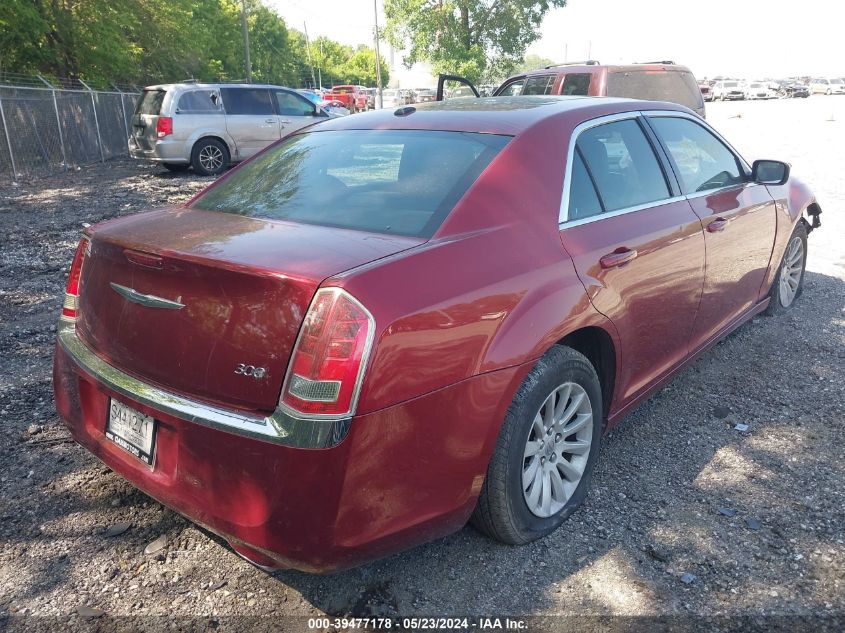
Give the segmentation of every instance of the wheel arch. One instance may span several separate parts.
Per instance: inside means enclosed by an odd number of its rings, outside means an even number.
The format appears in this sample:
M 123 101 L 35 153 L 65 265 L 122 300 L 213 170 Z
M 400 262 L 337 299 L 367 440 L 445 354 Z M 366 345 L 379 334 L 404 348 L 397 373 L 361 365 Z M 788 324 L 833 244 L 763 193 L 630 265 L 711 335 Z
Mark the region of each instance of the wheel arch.
M 218 131 L 202 131 L 192 136 L 189 142 L 190 144 L 190 150 L 188 154 L 189 161 L 193 154 L 194 148 L 198 142 L 207 139 L 213 139 L 222 142 L 228 149 L 230 157 L 230 161 L 234 160 L 236 153 L 236 148 L 232 139 L 227 136 L 229 135 L 222 134 Z
M 599 378 L 602 393 L 603 417 L 607 418 L 610 410 L 616 384 L 617 366 L 617 350 L 612 336 L 604 329 L 598 326 L 586 326 L 573 331 L 567 334 L 556 343 L 569 347 L 584 355 L 594 367 Z

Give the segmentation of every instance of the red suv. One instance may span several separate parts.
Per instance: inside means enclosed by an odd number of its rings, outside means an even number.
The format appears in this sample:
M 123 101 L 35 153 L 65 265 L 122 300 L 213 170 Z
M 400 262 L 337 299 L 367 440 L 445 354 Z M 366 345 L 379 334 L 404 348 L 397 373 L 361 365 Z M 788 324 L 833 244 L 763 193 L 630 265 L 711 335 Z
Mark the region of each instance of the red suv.
M 363 92 L 361 92 L 359 87 L 354 85 L 341 85 L 332 87 L 331 91 L 325 98 L 329 100 L 334 100 L 340 102 L 352 113 L 360 111 L 364 111 L 368 109 L 367 103 L 367 95 Z
M 237 552 L 259 565 L 325 571 L 348 567 L 453 532 L 470 520 L 484 533 L 509 544 L 526 543 L 554 531 L 584 500 L 604 433 L 708 348 L 760 311 L 788 311 L 801 292 L 809 232 L 818 225 L 819 206 L 810 190 L 779 161 L 747 162 L 697 114 L 675 104 L 616 99 L 521 97 L 437 103 L 331 119 L 289 136 L 219 179 L 185 205 L 106 221 L 85 230 L 71 267 L 58 334 L 54 370 L 55 402 L 74 438 L 115 471 L 158 500 L 223 536 Z

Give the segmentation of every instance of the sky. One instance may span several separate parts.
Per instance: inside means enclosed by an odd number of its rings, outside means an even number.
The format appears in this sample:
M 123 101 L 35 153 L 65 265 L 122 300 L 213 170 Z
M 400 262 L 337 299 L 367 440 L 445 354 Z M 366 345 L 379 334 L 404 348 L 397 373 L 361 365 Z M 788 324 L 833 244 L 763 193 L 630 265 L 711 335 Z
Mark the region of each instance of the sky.
M 845 7 L 836 0 L 635 0 L 568 0 L 567 7 L 548 12 L 541 29 L 541 38 L 529 47 L 528 51 L 559 62 L 595 59 L 603 63 L 627 63 L 640 61 L 671 60 L 689 67 L 698 78 L 727 75 L 750 79 L 799 75 L 845 76 Z M 369 0 L 265 0 L 294 28 L 301 29 L 306 22 L 310 37 L 323 35 L 348 44 L 373 43 L 374 3 Z M 382 0 L 377 0 L 380 25 L 384 23 Z M 426 69 L 416 69 L 415 75 L 425 77 Z M 401 53 L 395 53 L 396 66 L 401 63 Z M 383 56 L 390 50 L 384 44 Z

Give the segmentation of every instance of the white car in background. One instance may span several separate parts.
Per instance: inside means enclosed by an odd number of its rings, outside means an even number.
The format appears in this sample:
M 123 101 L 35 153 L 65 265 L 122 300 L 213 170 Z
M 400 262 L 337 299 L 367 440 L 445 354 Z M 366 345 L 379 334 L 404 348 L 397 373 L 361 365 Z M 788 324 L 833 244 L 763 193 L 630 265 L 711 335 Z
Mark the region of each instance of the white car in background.
M 713 94 L 715 99 L 722 100 L 740 100 L 745 98 L 745 92 L 742 83 L 737 80 L 719 80 L 713 87 Z
M 764 100 L 774 98 L 775 94 L 771 91 L 766 82 L 756 81 L 752 81 L 744 84 L 744 98 L 748 100 Z
M 820 78 L 812 80 L 809 85 L 811 94 L 824 94 L 828 95 L 837 94 L 845 94 L 845 83 L 842 79 L 836 78 L 832 79 Z

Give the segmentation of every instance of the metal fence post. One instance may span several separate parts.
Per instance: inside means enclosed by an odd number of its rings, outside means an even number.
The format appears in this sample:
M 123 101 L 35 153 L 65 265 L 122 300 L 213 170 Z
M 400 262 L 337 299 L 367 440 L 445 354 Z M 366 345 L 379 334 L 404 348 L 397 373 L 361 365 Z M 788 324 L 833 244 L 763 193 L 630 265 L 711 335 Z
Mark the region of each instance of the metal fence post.
M 128 127 L 128 123 L 126 118 L 126 114 L 124 100 L 124 95 L 122 91 L 116 85 L 112 84 L 113 86 L 118 92 L 120 96 L 121 108 L 123 116 L 123 119 L 126 137 L 129 138 Z
M 98 119 L 95 96 L 93 91 L 85 82 L 80 79 L 78 80 L 90 94 L 94 113 L 95 124 L 99 149 L 101 156 L 101 162 L 104 162 L 104 154 Z
M 57 128 L 63 160 L 63 166 L 65 171 L 68 171 L 68 166 L 65 147 L 57 103 L 56 90 L 48 81 L 41 76 L 37 75 L 39 79 L 47 85 L 51 90 L 52 97 L 56 118 Z
M 2 97 L 0 97 L 0 119 L 2 122 L 4 134 L 6 139 L 12 168 L 12 177 L 13 183 L 17 178 L 17 172 L 14 160 L 14 157 L 8 129 L 2 103 Z

